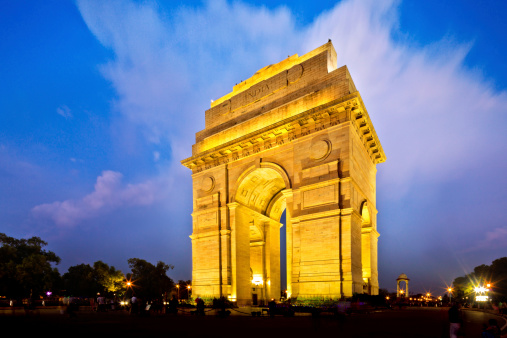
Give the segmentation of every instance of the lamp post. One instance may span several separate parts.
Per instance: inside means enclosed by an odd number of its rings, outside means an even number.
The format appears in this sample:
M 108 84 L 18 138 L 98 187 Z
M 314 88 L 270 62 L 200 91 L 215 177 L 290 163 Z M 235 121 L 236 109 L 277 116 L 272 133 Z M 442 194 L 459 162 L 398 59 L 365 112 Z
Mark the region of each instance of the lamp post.
M 179 296 L 179 293 L 180 285 L 178 284 L 176 285 L 177 289 L 177 297 L 179 303 L 180 294 Z
M 191 287 L 189 284 L 187 287 L 188 291 L 187 292 L 187 299 L 188 301 L 190 297 L 190 293 Z
M 447 290 L 449 295 L 449 300 L 451 303 L 452 299 L 452 289 L 450 286 Z

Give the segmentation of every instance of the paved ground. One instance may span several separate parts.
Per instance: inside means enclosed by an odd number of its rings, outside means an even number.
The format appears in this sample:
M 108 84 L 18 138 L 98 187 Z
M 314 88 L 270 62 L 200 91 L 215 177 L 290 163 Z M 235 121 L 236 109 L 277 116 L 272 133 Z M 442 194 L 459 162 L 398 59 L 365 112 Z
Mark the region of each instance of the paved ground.
M 245 316 L 240 313 L 226 318 L 218 318 L 209 311 L 205 317 L 199 317 L 182 314 L 177 316 L 165 315 L 153 315 L 146 317 L 132 316 L 123 311 L 99 313 L 82 310 L 78 312 L 76 317 L 71 318 L 61 314 L 57 308 L 51 309 L 40 309 L 27 314 L 21 309 L 14 311 L 0 309 L 0 324 L 1 332 L 15 332 L 15 336 L 44 336 L 59 337 L 94 336 L 149 337 L 153 336 L 176 337 L 336 337 L 448 337 L 447 308 L 409 308 L 401 310 L 385 310 L 368 314 L 356 314 L 340 319 L 330 316 L 322 316 L 315 318 L 308 316 L 283 317 L 278 315 L 274 318 Z M 493 315 L 474 311 L 464 311 L 466 337 L 480 337 L 482 325 Z M 505 324 L 504 320 L 497 317 L 501 326 Z

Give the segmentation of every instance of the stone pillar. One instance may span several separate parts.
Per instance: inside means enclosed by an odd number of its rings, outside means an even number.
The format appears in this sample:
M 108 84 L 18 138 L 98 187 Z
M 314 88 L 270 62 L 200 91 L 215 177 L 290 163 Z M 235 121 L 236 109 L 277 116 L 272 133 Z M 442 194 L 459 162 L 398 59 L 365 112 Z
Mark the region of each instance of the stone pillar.
M 277 300 L 280 296 L 280 224 L 281 223 L 271 220 L 265 223 L 266 244 L 265 257 L 265 271 L 266 297 L 267 302 L 272 298 Z
M 369 227 L 363 227 L 361 236 L 362 256 L 362 276 L 364 281 L 368 283 L 368 293 L 372 295 L 378 295 L 378 291 L 379 287 L 378 284 L 377 261 L 377 251 L 378 233 L 370 225 Z
M 290 298 L 294 291 L 292 286 L 293 280 L 293 262 L 294 258 L 293 256 L 294 234 L 292 221 L 293 209 L 293 193 L 292 189 L 286 189 L 282 191 L 282 192 L 286 201 L 286 260 L 286 269 L 287 291 L 287 297 Z M 297 296 L 297 290 L 294 296 Z M 280 281 L 278 281 L 278 285 L 280 285 Z
M 231 267 L 232 277 L 231 290 L 232 288 L 231 297 L 233 301 L 237 301 L 238 305 L 249 305 L 251 301 L 250 259 L 250 242 L 249 231 L 250 231 L 247 217 L 236 202 L 228 204 L 230 215 L 231 239 Z
M 220 231 L 221 241 L 221 267 L 222 271 L 221 276 L 221 283 L 222 291 L 221 295 L 226 297 L 231 296 L 231 282 L 232 278 L 231 263 L 231 231 L 226 229 Z
M 359 214 L 352 209 L 342 209 L 342 229 L 341 233 L 342 239 L 342 254 L 343 288 L 344 295 L 347 297 L 351 297 L 354 293 L 363 293 L 362 259 L 361 256 L 361 218 Z

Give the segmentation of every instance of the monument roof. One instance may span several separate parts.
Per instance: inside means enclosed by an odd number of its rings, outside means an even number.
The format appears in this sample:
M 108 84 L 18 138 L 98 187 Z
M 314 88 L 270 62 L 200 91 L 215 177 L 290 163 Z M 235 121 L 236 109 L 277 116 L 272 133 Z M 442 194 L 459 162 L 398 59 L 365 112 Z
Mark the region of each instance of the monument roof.
M 299 64 L 323 52 L 328 51 L 329 58 L 328 63 L 328 73 L 337 68 L 336 59 L 336 51 L 330 39 L 327 43 L 301 56 L 297 54 L 288 57 L 288 58 L 277 63 L 266 66 L 260 69 L 251 77 L 233 86 L 233 91 L 211 102 L 211 107 L 214 107 L 236 95 L 269 78 L 283 71 L 291 68 L 295 65 Z
M 406 274 L 402 273 L 397 279 L 398 280 L 409 280 L 409 279 Z
M 209 167 L 240 158 L 238 154 L 243 156 L 255 152 L 241 150 L 262 143 L 278 145 L 280 136 L 292 140 L 306 134 L 305 128 L 310 125 L 326 123 L 327 127 L 339 123 L 351 123 L 364 143 L 365 148 L 373 163 L 377 164 L 385 161 L 385 155 L 366 108 L 346 66 L 337 68 L 336 51 L 331 41 L 301 56 L 296 54 L 274 64 L 259 69 L 252 77 L 234 86 L 232 92 L 212 102 L 210 107 L 205 113 L 205 129 L 196 133 L 196 141 L 192 148 L 192 156 L 180 162 L 193 170 L 199 170 L 204 166 Z

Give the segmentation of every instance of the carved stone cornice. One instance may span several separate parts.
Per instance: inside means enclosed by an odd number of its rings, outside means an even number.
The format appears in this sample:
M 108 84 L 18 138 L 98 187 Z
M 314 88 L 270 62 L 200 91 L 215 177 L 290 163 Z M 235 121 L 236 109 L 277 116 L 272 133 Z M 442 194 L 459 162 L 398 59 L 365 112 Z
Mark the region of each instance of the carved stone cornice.
M 255 154 L 261 151 L 281 146 L 324 129 L 348 122 L 352 123 L 363 142 L 373 163 L 377 164 L 385 161 L 385 155 L 360 95 L 358 91 L 348 95 L 283 120 L 261 129 L 238 138 L 224 143 L 181 161 L 182 164 L 196 173 L 238 160 Z

